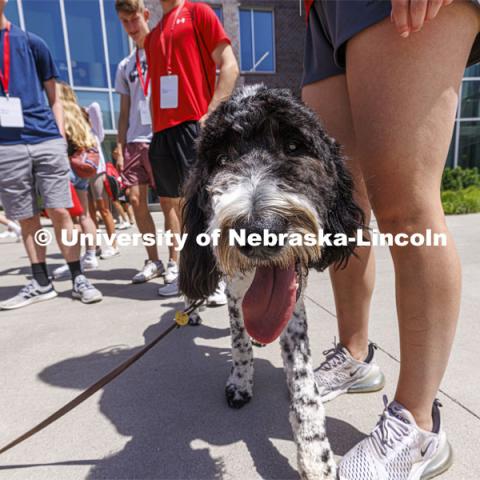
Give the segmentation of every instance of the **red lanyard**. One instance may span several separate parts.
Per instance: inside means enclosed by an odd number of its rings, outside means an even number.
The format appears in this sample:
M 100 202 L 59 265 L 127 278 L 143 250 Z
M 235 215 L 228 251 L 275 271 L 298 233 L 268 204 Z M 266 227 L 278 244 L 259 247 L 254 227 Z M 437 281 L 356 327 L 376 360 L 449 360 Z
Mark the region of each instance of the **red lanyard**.
M 143 89 L 144 95 L 146 98 L 148 95 L 148 90 L 150 81 L 150 77 L 148 69 L 146 75 L 144 79 L 143 73 L 142 66 L 140 62 L 139 51 L 137 47 L 136 52 L 136 66 L 140 81 Z
M 170 36 L 167 48 L 166 49 L 164 43 L 166 43 L 165 34 L 164 29 L 165 31 L 165 17 L 162 18 L 162 32 L 160 38 L 160 45 L 161 43 L 163 57 L 166 59 L 167 72 L 168 76 L 172 74 L 171 66 L 173 38 L 173 32 L 177 22 L 179 16 L 184 7 L 185 1 L 182 1 L 178 7 L 174 18 L 170 28 Z
M 8 21 L 6 28 L 4 36 L 4 46 L 3 50 L 4 60 L 4 72 L 0 71 L 0 80 L 2 84 L 4 92 L 7 97 L 9 96 L 9 91 L 10 69 L 10 44 L 9 33 L 11 25 Z

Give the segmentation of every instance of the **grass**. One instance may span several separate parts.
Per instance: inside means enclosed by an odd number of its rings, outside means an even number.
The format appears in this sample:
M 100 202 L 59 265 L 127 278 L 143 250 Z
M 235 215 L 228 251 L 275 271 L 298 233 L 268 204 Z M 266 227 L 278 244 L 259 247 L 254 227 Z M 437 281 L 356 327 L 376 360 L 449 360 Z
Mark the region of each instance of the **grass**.
M 441 193 L 441 197 L 444 210 L 446 215 L 475 213 L 480 212 L 480 187 L 472 186 L 468 188 L 459 190 L 446 190 Z

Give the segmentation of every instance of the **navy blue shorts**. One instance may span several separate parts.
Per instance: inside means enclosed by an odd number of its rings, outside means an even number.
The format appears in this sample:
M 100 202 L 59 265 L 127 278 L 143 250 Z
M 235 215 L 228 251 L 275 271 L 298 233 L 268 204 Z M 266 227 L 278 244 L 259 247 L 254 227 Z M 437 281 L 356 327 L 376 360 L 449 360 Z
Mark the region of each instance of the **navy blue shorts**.
M 329 77 L 345 73 L 345 54 L 347 42 L 358 33 L 390 16 L 391 10 L 391 0 L 315 0 L 309 13 L 305 47 L 303 85 L 311 84 Z M 470 55 L 468 66 L 480 62 L 480 35 L 478 35 Z M 473 0 L 474 4 L 479 5 L 480 0 Z

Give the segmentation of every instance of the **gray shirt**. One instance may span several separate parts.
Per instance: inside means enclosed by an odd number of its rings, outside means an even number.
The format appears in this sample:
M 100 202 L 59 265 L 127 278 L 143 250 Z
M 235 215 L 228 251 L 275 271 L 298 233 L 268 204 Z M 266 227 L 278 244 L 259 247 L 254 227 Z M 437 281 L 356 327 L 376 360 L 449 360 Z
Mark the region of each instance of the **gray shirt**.
M 147 101 L 147 108 L 149 104 L 150 88 L 146 99 L 137 69 L 136 60 L 136 50 L 133 50 L 131 54 L 120 62 L 117 69 L 115 84 L 115 89 L 117 93 L 130 96 L 130 100 L 129 123 L 127 133 L 127 143 L 139 142 L 146 143 L 150 143 L 152 136 L 152 125 L 146 125 L 142 124 L 142 117 L 140 109 L 141 103 Z M 139 57 L 142 70 L 144 81 L 146 80 L 147 70 L 147 63 L 144 49 L 139 49 Z M 144 119 L 143 123 L 145 123 L 145 114 Z

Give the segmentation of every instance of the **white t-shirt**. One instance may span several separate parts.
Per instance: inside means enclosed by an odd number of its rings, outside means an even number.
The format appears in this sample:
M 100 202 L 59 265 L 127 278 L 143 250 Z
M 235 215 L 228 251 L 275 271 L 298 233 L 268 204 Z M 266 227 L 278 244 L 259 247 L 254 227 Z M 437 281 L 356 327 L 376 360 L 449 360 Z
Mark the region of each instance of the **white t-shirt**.
M 142 124 L 142 118 L 140 110 L 140 103 L 146 101 L 148 107 L 150 98 L 150 86 L 147 97 L 145 97 L 141 81 L 138 73 L 136 61 L 136 50 L 133 50 L 131 54 L 120 62 L 117 69 L 115 84 L 115 89 L 117 93 L 130 96 L 130 101 L 129 124 L 127 132 L 127 143 L 139 142 L 146 143 L 150 143 L 152 138 L 152 124 L 146 125 Z M 147 71 L 147 63 L 144 49 L 139 49 L 139 58 L 144 80 L 146 80 Z
M 99 152 L 99 164 L 97 168 L 97 174 L 105 173 L 106 169 L 106 165 L 102 147 L 102 143 L 104 139 L 105 135 L 104 131 L 102 114 L 100 106 L 97 102 L 94 102 L 86 108 L 92 127 L 92 131 L 94 135 L 97 142 L 97 148 Z

